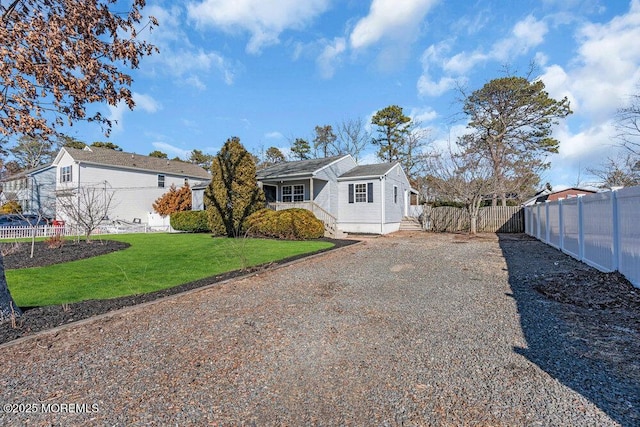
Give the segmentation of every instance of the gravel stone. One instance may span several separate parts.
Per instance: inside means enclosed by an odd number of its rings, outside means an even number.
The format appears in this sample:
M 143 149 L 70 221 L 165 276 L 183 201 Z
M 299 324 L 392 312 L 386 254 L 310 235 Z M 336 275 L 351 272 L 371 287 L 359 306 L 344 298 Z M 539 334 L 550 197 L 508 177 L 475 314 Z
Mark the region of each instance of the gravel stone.
M 640 424 L 639 374 L 637 353 L 626 354 L 624 348 L 592 335 L 591 324 L 608 316 L 602 310 L 618 310 L 615 305 L 597 308 L 559 302 L 536 290 L 550 277 L 592 270 L 556 250 L 525 236 L 488 235 L 475 238 L 450 234 L 398 233 L 384 237 L 363 239 L 362 243 L 267 271 L 52 330 L 0 346 L 0 404 L 76 404 L 95 405 L 98 410 L 80 413 L 0 413 L 1 425 L 383 425 L 505 425 L 566 425 L 631 426 Z M 630 344 L 640 340 L 636 314 L 626 325 L 615 324 L 608 327 Z

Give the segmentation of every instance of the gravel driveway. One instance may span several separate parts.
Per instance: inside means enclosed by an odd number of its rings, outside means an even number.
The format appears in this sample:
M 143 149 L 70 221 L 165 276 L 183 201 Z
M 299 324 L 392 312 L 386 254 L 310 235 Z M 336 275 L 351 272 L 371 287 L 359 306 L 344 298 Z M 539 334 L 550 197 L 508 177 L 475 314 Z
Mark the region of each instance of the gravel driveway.
M 268 272 L 126 310 L 0 346 L 0 399 L 4 409 L 39 413 L 0 414 L 1 425 L 345 425 L 632 425 L 638 421 L 638 380 L 622 372 L 604 372 L 599 362 L 577 355 L 566 340 L 567 326 L 557 315 L 562 306 L 533 291 L 525 279 L 548 272 L 582 265 L 538 242 L 528 239 L 501 242 L 494 235 L 470 240 L 453 235 L 399 234 L 381 237 Z

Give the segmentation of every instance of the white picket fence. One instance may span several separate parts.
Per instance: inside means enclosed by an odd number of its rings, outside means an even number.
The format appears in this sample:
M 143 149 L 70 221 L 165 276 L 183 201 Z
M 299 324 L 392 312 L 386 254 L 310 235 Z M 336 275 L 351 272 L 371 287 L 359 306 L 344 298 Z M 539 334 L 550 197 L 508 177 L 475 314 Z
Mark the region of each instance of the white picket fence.
M 636 287 L 640 287 L 640 186 L 608 192 L 595 194 L 529 206 L 525 211 L 525 232 L 530 235 L 546 243 L 603 272 L 619 271 Z
M 26 226 L 16 227 L 0 227 L 0 239 L 16 239 L 36 237 L 48 237 L 56 235 L 67 236 L 81 236 L 85 233 L 80 228 L 66 225 L 64 226 L 53 226 L 46 225 L 33 227 Z M 159 226 L 152 227 L 146 224 L 116 224 L 101 225 L 91 233 L 94 235 L 123 234 L 134 233 L 167 232 L 173 231 L 170 226 Z

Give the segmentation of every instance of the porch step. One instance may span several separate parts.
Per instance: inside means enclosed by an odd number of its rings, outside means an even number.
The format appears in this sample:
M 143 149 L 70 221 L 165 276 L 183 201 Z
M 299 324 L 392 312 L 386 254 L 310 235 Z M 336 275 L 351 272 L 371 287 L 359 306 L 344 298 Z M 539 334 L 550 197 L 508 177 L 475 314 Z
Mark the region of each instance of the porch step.
M 422 225 L 418 219 L 413 217 L 404 217 L 401 222 L 400 224 L 400 228 L 399 229 L 403 231 L 421 231 L 423 230 Z
M 333 231 L 326 228 L 325 229 L 324 237 L 335 239 L 343 239 L 348 237 L 347 233 L 340 230 L 337 230 Z

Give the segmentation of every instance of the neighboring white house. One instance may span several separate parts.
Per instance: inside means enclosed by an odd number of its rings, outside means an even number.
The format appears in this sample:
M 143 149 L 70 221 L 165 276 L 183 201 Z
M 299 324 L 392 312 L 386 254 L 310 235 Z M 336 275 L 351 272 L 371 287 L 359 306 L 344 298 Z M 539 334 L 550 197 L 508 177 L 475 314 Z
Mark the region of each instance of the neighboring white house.
M 13 197 L 20 202 L 25 212 L 34 212 L 47 210 L 48 216 L 64 220 L 64 215 L 58 210 L 54 213 L 56 206 L 55 200 L 62 194 L 77 193 L 79 189 L 90 188 L 113 195 L 110 213 L 107 219 L 146 223 L 152 210 L 152 203 L 169 190 L 172 184 L 179 188 L 186 183 L 196 183 L 210 178 L 209 173 L 199 166 L 189 163 L 146 156 L 98 147 L 88 147 L 77 149 L 64 147 L 51 164 L 7 178 L 3 182 L 3 196 Z
M 2 180 L 2 192 L 0 195 L 0 205 L 11 201 L 17 201 L 25 214 L 36 214 L 51 218 L 55 218 L 55 199 L 56 177 L 56 169 L 51 163 L 10 176 Z
M 418 192 L 411 189 L 409 182 L 399 163 L 389 163 L 358 166 L 351 155 L 280 163 L 258 171 L 257 175 L 258 185 L 263 189 L 269 206 L 278 210 L 295 207 L 311 210 L 320 219 L 335 236 L 340 232 L 385 234 L 399 230 L 403 217 L 409 216 L 410 194 Z M 197 201 L 202 200 L 202 194 L 206 185 L 203 183 L 193 188 L 194 209 L 203 207 Z

